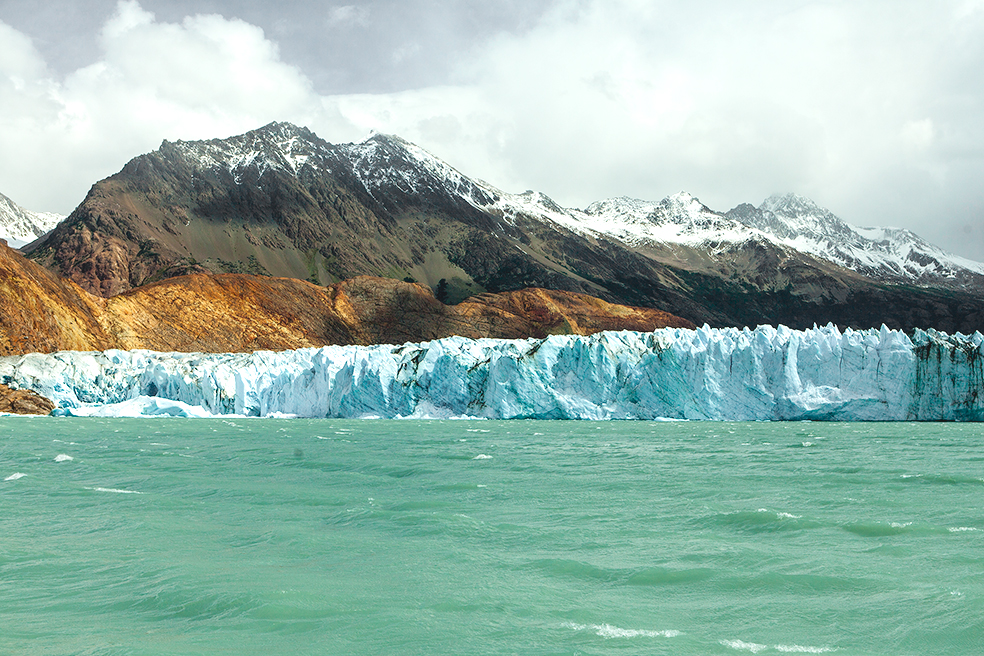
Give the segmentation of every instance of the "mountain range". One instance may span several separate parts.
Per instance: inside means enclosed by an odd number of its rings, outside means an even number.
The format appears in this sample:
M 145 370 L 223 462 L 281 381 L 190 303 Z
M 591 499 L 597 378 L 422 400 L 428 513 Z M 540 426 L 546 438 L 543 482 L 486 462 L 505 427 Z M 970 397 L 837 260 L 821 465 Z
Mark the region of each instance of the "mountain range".
M 355 144 L 330 144 L 303 127 L 274 123 L 233 138 L 191 142 L 164 142 L 158 150 L 133 158 L 120 172 L 95 184 L 79 207 L 48 234 L 23 248 L 33 260 L 91 293 L 107 298 L 184 274 L 223 273 L 294 278 L 325 286 L 362 275 L 421 283 L 448 305 L 488 292 L 512 292 L 531 287 L 589 295 L 614 304 L 661 309 L 695 323 L 716 326 L 778 324 L 799 328 L 828 323 L 862 328 L 884 324 L 894 328 L 932 327 L 953 332 L 984 328 L 984 265 L 943 252 L 907 230 L 852 227 L 812 201 L 795 195 L 772 196 L 758 206 L 746 204 L 718 213 L 683 191 L 656 203 L 620 197 L 597 202 L 583 209 L 565 209 L 540 192 L 511 194 L 465 175 L 419 147 L 396 136 L 377 134 Z

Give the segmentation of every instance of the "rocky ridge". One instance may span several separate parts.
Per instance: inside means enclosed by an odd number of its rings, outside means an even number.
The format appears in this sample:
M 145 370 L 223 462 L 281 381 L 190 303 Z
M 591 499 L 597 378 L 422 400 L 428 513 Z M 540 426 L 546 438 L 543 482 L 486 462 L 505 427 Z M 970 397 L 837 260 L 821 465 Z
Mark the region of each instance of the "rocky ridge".
M 0 413 L 28 415 L 48 415 L 57 406 L 49 399 L 39 395 L 31 390 L 23 389 L 13 389 L 4 384 L 0 384 Z
M 107 299 L 89 294 L 70 281 L 62 280 L 6 246 L 0 245 L 0 356 L 38 352 L 149 349 L 158 351 L 209 352 L 241 352 L 292 349 L 333 344 L 364 344 L 417 342 L 451 336 L 512 338 L 541 337 L 551 334 L 586 334 L 607 330 L 651 330 L 661 327 L 693 327 L 690 322 L 658 310 L 615 305 L 580 294 L 533 289 L 497 294 L 481 294 L 453 307 L 440 302 L 426 286 L 389 279 L 360 277 L 324 287 L 296 279 L 238 274 L 192 274 L 164 280 Z
M 536 287 L 587 294 L 615 303 L 665 309 L 697 323 L 716 325 L 786 324 L 797 328 L 830 321 L 845 326 L 931 327 L 969 332 L 984 325 L 984 266 L 947 255 L 904 231 L 855 229 L 802 197 L 772 197 L 757 208 L 744 204 L 726 213 L 715 212 L 684 192 L 656 202 L 612 198 L 579 210 L 565 209 L 540 192 L 510 194 L 463 175 L 426 151 L 397 137 L 377 134 L 358 144 L 331 145 L 304 128 L 278 122 L 230 139 L 164 143 L 159 150 L 133 159 L 119 173 L 95 185 L 84 202 L 52 233 L 30 247 L 32 258 L 104 298 L 166 278 L 194 272 L 249 273 L 303 279 L 325 286 L 360 274 L 421 282 L 451 304 L 479 294 Z

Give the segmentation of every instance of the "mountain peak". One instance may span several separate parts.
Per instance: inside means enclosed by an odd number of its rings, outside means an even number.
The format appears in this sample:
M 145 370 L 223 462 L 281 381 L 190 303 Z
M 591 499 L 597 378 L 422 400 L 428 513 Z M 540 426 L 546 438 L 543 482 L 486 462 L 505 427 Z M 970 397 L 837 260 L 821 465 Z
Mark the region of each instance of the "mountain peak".
M 259 128 L 229 138 L 194 141 L 164 141 L 158 152 L 165 156 L 177 156 L 193 163 L 203 169 L 227 170 L 239 185 L 247 169 L 254 168 L 259 176 L 271 170 L 281 170 L 294 175 L 305 165 L 314 166 L 318 153 L 329 145 L 306 127 L 300 127 L 288 122 L 273 122 Z
M 4 195 L 0 193 L 0 239 L 7 240 L 12 248 L 17 248 L 33 241 L 51 230 L 66 217 L 58 214 L 26 210 Z
M 682 191 L 665 198 L 660 202 L 654 214 L 659 216 L 658 223 L 671 222 L 694 227 L 707 225 L 711 221 L 720 215 L 706 206 L 690 193 Z
M 768 197 L 758 209 L 769 211 L 775 214 L 788 217 L 797 217 L 809 215 L 816 216 L 833 217 L 832 213 L 809 198 L 790 192 L 783 194 L 774 194 Z

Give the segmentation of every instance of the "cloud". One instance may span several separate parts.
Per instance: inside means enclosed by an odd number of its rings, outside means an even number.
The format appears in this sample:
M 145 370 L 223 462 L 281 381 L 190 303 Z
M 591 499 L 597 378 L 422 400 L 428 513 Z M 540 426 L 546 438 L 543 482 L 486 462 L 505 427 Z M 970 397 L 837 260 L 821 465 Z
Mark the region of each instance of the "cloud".
M 981 224 L 984 194 L 979 181 L 984 175 L 984 91 L 977 78 L 984 65 L 984 16 L 980 3 L 848 2 L 679 3 L 620 0 L 559 1 L 536 25 L 521 34 L 505 33 L 460 60 L 453 87 L 360 99 L 364 115 L 352 119 L 363 123 L 369 113 L 400 133 L 507 189 L 538 188 L 567 205 L 583 205 L 597 198 L 621 194 L 653 199 L 681 190 L 690 190 L 712 207 L 724 210 L 744 201 L 758 202 L 776 191 L 792 191 L 813 197 L 853 223 L 906 226 L 953 250 L 984 260 L 984 237 L 967 240 L 964 225 Z
M 328 12 L 327 23 L 330 28 L 341 26 L 360 25 L 366 25 L 369 19 L 370 11 L 369 7 L 353 5 L 331 7 Z
M 390 26 L 398 12 L 450 11 L 448 3 L 334 5 L 311 24 L 345 39 L 346 48 L 326 58 L 307 58 L 305 72 L 283 60 L 278 46 L 256 25 L 216 15 L 195 15 L 168 24 L 132 0 L 121 2 L 100 33 L 98 61 L 61 77 L 52 74 L 27 37 L 0 23 L 0 150 L 17 155 L 0 161 L 0 190 L 32 209 L 71 210 L 92 181 L 116 171 L 133 155 L 156 148 L 161 139 L 223 137 L 276 120 L 297 121 L 333 142 L 362 138 L 371 129 L 399 134 L 424 146 L 465 172 L 513 192 L 535 187 L 569 206 L 621 194 L 653 199 L 685 189 L 721 211 L 741 202 L 758 202 L 773 192 L 793 191 L 812 197 L 853 223 L 907 226 L 957 252 L 984 260 L 984 189 L 984 90 L 977 80 L 984 65 L 984 4 L 979 0 L 955 0 L 929 4 L 912 0 L 738 3 L 709 0 L 681 3 L 658 0 L 558 0 L 513 26 L 469 43 L 462 15 L 414 15 L 413 20 L 457 33 L 454 52 L 440 52 L 443 64 L 426 74 L 413 68 L 429 65 L 433 49 L 426 33 L 406 35 L 384 47 L 364 42 L 361 29 Z M 343 79 L 345 69 L 426 80 L 428 87 L 369 94 L 322 95 L 315 91 L 311 79 Z
M 0 151 L 17 155 L 0 160 L 0 175 L 5 193 L 31 209 L 68 211 L 81 201 L 89 184 L 119 170 L 130 157 L 156 148 L 163 139 L 197 139 L 236 134 L 277 119 L 331 127 L 333 131 L 353 135 L 357 133 L 317 95 L 305 74 L 281 61 L 277 45 L 267 39 L 259 27 L 212 14 L 187 17 L 179 24 L 159 22 L 134 0 L 121 1 L 100 35 L 101 59 L 58 80 L 49 73 L 28 38 L 0 23 L 0 83 L 4 101 L 0 105 Z

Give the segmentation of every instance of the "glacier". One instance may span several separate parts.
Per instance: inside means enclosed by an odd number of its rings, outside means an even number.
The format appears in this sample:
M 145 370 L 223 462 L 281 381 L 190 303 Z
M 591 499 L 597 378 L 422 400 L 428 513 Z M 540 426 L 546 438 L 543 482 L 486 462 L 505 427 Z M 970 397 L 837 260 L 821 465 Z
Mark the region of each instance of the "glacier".
M 646 333 L 628 331 L 517 340 L 446 338 L 429 342 L 370 346 L 329 346 L 291 351 L 215 354 L 138 351 L 66 352 L 0 357 L 0 381 L 14 388 L 30 388 L 58 404 L 55 414 L 98 416 L 215 416 L 219 415 L 325 417 L 544 419 L 685 419 L 689 420 L 982 421 L 984 414 L 984 335 L 949 335 L 937 331 L 853 330 L 828 326 L 799 331 L 784 327 L 667 329 Z

